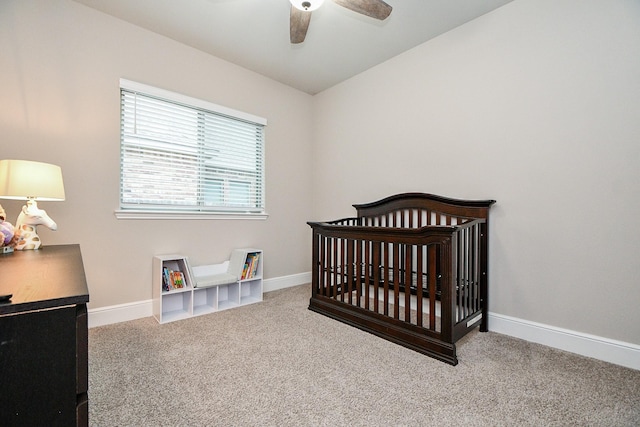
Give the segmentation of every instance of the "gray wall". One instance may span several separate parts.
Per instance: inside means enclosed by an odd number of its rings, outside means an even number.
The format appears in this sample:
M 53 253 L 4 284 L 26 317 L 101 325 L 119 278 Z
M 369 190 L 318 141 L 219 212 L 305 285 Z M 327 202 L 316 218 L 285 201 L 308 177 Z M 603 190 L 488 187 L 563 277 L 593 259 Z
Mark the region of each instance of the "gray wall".
M 498 200 L 491 214 L 490 269 L 490 312 L 632 343 L 640 344 L 640 290 L 637 271 L 640 248 L 640 227 L 636 224 L 640 209 L 640 1 L 518 0 L 315 96 L 314 187 L 314 216 L 318 221 L 353 215 L 352 203 L 369 202 L 397 192 L 422 191 L 459 198 Z
M 0 4 L 0 110 L 1 158 L 18 158 L 55 163 L 62 167 L 67 197 L 65 202 L 39 203 L 59 225 L 57 233 L 40 227 L 39 232 L 44 244 L 80 243 L 83 254 L 91 298 L 90 309 L 151 299 L 151 263 L 154 254 L 181 253 L 189 256 L 194 264 L 216 263 L 228 258 L 233 247 L 262 247 L 265 257 L 265 278 L 272 278 L 307 272 L 310 264 L 310 232 L 305 222 L 311 215 L 311 121 L 312 97 L 249 71 L 73 2 L 65 0 L 3 0 Z M 119 199 L 119 78 L 141 82 L 267 118 L 266 143 L 266 202 L 269 218 L 265 221 L 221 220 L 117 220 L 114 215 Z M 14 224 L 22 203 L 0 200 Z

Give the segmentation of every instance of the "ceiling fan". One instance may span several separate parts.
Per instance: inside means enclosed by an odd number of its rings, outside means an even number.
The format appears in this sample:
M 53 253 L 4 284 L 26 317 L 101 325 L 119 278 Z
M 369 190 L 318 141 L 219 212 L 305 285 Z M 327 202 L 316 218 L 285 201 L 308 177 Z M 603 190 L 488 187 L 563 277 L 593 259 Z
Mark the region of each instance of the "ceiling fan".
M 292 44 L 302 43 L 305 39 L 311 16 L 312 11 L 320 7 L 324 0 L 290 0 L 291 4 L 290 21 L 290 40 Z M 384 20 L 389 16 L 392 10 L 391 6 L 381 0 L 332 0 L 337 4 L 356 12 L 379 20 Z

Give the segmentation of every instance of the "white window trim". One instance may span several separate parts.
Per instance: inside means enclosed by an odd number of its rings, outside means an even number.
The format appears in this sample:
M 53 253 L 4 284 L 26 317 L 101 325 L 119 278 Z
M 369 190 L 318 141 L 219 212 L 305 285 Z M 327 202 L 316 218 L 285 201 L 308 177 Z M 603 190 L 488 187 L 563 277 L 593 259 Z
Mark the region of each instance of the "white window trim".
M 196 212 L 173 212 L 146 210 L 121 210 L 119 209 L 114 212 L 117 219 L 140 220 L 140 219 L 149 220 L 163 220 L 167 219 L 176 220 L 212 220 L 210 219 L 221 220 L 237 219 L 248 220 L 266 220 L 270 216 L 266 213 L 250 213 Z
M 213 220 L 266 220 L 269 215 L 266 211 L 261 213 L 249 212 L 245 213 L 237 212 L 185 212 L 183 211 L 175 212 L 160 210 L 145 210 L 115 209 L 114 213 L 117 219 L 136 220 Z M 267 124 L 267 119 L 206 101 L 144 84 L 121 78 L 119 82 L 119 88 L 127 90 L 143 92 L 149 95 L 171 100 L 207 110 L 213 111 L 266 126 Z

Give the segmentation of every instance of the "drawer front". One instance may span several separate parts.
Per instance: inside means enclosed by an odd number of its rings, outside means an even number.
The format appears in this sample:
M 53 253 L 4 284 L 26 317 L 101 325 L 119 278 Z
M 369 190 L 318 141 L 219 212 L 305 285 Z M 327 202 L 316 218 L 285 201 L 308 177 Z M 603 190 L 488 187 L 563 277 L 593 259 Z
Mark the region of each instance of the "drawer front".
M 50 426 L 68 426 L 76 424 L 76 306 L 67 306 L 57 309 L 34 311 L 0 317 L 0 371 L 2 382 L 0 389 L 0 425 L 25 426 L 45 425 Z

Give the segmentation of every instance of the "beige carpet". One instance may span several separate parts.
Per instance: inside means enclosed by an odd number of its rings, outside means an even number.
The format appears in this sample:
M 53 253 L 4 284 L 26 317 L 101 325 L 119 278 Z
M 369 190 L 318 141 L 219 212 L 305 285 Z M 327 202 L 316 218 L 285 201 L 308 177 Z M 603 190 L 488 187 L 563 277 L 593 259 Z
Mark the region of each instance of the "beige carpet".
M 99 426 L 640 426 L 640 372 L 497 334 L 473 332 L 458 343 L 459 364 L 454 367 L 307 310 L 310 287 L 306 285 L 269 293 L 261 303 L 163 325 L 150 318 L 90 329 L 89 335 L 89 379 L 90 425 Z

